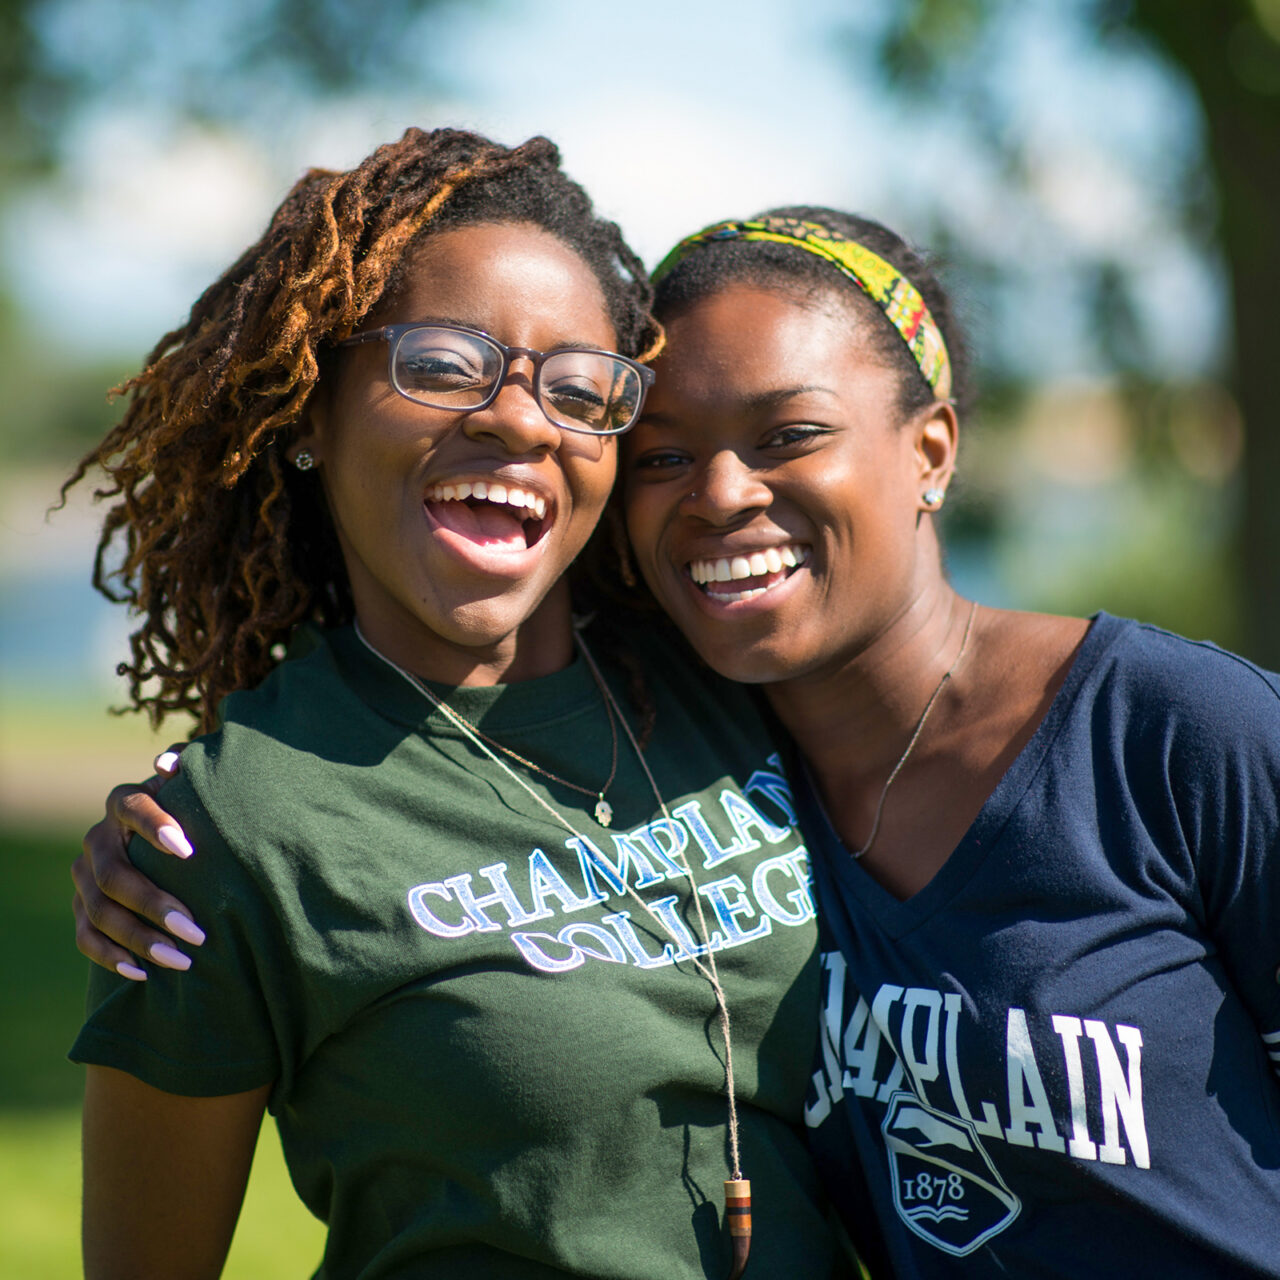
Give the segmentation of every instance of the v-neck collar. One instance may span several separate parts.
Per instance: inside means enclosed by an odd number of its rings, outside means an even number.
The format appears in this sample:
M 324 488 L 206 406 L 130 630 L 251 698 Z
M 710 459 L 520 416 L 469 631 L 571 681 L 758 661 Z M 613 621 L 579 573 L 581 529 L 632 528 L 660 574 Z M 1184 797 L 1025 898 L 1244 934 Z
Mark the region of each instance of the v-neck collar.
M 948 905 L 980 869 L 998 845 L 1002 833 L 1042 767 L 1075 702 L 1081 688 L 1126 625 L 1125 621 L 1101 612 L 1094 617 L 1066 677 L 1035 733 L 1010 765 L 945 863 L 925 886 L 904 901 L 895 897 L 852 857 L 838 835 L 818 795 L 813 778 L 799 754 L 794 787 L 802 829 L 845 893 L 855 896 L 890 938 L 900 938 Z

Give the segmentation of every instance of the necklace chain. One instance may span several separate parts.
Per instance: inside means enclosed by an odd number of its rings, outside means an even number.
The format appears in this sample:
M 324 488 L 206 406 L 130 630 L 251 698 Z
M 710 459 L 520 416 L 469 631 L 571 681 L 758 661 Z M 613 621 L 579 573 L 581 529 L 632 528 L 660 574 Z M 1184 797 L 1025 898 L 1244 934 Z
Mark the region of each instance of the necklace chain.
M 718 975 L 714 951 L 711 946 L 701 895 L 684 851 L 681 847 L 675 854 L 689 883 L 708 964 L 703 966 L 695 955 L 691 957 L 694 965 L 707 979 L 714 991 L 725 1051 L 726 1092 L 728 1105 L 730 1150 L 733 1180 L 741 1180 L 738 1122 L 729 1012 L 726 995 Z M 574 633 L 578 646 L 603 693 L 607 704 L 619 721 L 650 786 L 660 811 L 669 825 L 673 820 L 642 750 L 607 684 L 600 673 L 594 658 L 581 635 Z M 627 892 L 679 943 L 669 925 L 628 882 Z
M 671 851 L 689 884 L 707 961 L 704 965 L 694 953 L 688 956 L 696 970 L 709 982 L 715 996 L 717 1013 L 725 1049 L 725 1070 L 732 1179 L 741 1180 L 739 1133 L 729 1014 L 726 995 L 720 980 L 697 883 L 683 848 Z M 558 810 L 521 778 L 492 748 L 505 751 L 515 759 L 551 777 L 556 777 L 482 735 L 473 725 L 434 693 L 423 681 L 374 647 L 356 622 L 355 633 L 366 648 L 408 682 L 531 797 L 551 817 L 580 841 L 587 838 Z M 648 782 L 664 820 L 672 822 L 671 814 L 637 740 L 583 638 L 575 629 L 574 639 L 601 693 L 614 735 L 615 750 L 614 769 L 616 773 L 616 726 L 619 722 Z M 677 956 L 685 944 L 670 925 L 628 881 L 624 889 L 674 942 Z M 583 788 L 575 788 L 589 795 L 594 793 Z M 613 771 L 604 789 L 613 781 Z
M 918 720 L 908 743 L 891 772 L 880 794 L 876 809 L 870 834 L 865 844 L 859 849 L 850 851 L 855 860 L 861 859 L 871 848 L 878 834 L 886 798 L 890 788 L 900 773 L 922 733 L 931 712 L 945 687 L 958 667 L 966 652 L 979 604 L 975 600 L 971 605 L 960 648 L 950 667 L 945 671 L 929 698 Z
M 607 686 L 593 660 L 588 665 L 605 707 L 611 734 L 611 765 L 607 780 L 597 789 L 577 784 L 526 758 L 507 746 L 489 736 L 454 708 L 438 699 L 431 690 L 410 673 L 402 671 L 433 703 L 452 723 L 466 734 L 477 738 L 500 751 L 526 768 L 578 793 L 596 797 L 594 816 L 600 826 L 610 828 L 614 811 L 605 796 L 615 779 L 618 765 L 618 737 L 614 706 Z M 358 633 L 367 646 L 380 657 L 386 658 L 372 647 L 362 634 Z M 585 654 L 585 648 L 575 632 L 580 650 Z

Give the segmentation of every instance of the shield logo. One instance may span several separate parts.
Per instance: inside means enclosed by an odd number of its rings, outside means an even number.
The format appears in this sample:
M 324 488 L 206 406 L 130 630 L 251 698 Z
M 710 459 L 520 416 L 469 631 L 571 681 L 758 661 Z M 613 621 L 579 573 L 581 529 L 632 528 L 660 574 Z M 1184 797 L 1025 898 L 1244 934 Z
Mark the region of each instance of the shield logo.
M 1014 1222 L 1022 1207 L 1019 1199 L 1006 1184 L 982 1146 L 973 1123 L 937 1111 L 908 1091 L 894 1092 L 880 1128 L 885 1139 L 896 1210 L 907 1227 L 936 1248 L 959 1258 L 972 1252 Z

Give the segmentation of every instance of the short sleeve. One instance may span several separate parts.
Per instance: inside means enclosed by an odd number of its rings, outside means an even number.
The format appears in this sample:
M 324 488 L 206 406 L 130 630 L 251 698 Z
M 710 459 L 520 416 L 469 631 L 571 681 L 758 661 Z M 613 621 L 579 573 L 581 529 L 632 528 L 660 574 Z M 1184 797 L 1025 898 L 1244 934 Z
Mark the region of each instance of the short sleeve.
M 1238 993 L 1254 1017 L 1280 1072 L 1280 681 L 1232 655 L 1222 654 L 1197 703 L 1211 707 L 1212 727 L 1188 732 L 1173 790 L 1196 865 L 1207 930 Z
M 183 973 L 148 962 L 148 980 L 135 983 L 94 965 L 90 974 L 86 1021 L 69 1054 L 73 1061 L 118 1068 L 157 1088 L 185 1096 L 216 1096 L 249 1090 L 280 1078 L 278 1040 L 264 996 L 261 975 L 279 944 L 279 926 L 257 881 L 220 835 L 188 779 L 181 774 L 162 789 L 158 800 L 182 825 L 198 852 L 186 862 L 156 851 L 138 837 L 130 845 L 130 857 L 142 872 L 184 902 L 207 933 L 203 946 L 184 948 L 192 958 L 191 968 Z

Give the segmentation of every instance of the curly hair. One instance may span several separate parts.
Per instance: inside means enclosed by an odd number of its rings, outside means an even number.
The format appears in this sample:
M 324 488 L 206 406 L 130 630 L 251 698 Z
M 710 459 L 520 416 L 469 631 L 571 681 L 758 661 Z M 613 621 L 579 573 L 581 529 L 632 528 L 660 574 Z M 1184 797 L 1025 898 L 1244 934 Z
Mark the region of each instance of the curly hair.
M 320 488 L 284 463 L 283 452 L 320 378 L 327 347 L 350 334 L 379 300 L 394 293 L 421 238 L 446 227 L 485 222 L 528 223 L 554 234 L 582 257 L 599 280 L 622 353 L 649 359 L 661 344 L 661 330 L 650 314 L 652 294 L 643 266 L 614 223 L 596 216 L 587 193 L 560 170 L 558 148 L 541 136 L 509 149 L 465 130 L 410 130 L 347 172 L 311 169 L 291 189 L 260 238 L 196 301 L 185 324 L 164 336 L 147 358 L 146 367 L 115 390 L 129 399 L 121 421 L 77 465 L 61 493 L 99 466 L 110 481 L 96 496 L 115 500 L 107 512 L 95 555 L 93 585 L 110 600 L 128 604 L 142 622 L 130 637 L 131 659 L 117 668 L 128 680 L 131 709 L 147 711 L 156 726 L 171 712 L 190 712 L 206 730 L 214 725 L 218 701 L 233 689 L 251 687 L 267 674 L 295 626 L 306 619 L 336 626 L 354 617 L 346 573 Z

